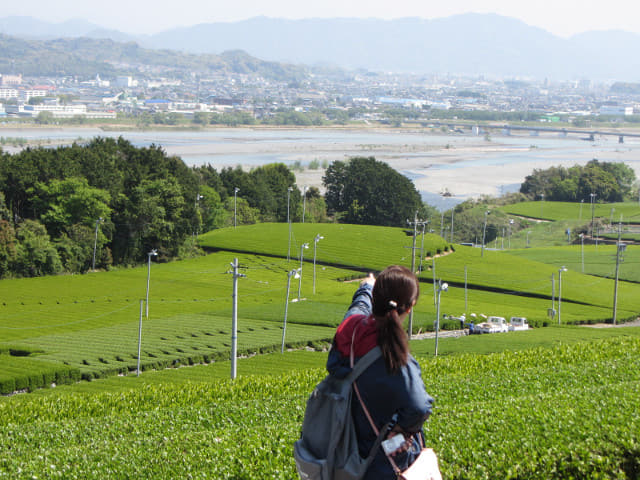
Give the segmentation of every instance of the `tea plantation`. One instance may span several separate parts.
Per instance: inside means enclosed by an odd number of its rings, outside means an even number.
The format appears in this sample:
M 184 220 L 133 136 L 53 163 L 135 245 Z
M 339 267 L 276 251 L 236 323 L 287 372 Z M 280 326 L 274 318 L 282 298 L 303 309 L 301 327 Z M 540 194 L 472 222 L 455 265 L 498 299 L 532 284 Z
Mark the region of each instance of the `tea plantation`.
M 145 478 L 296 479 L 291 446 L 299 433 L 306 398 L 322 375 L 326 354 L 325 349 L 357 285 L 357 278 L 393 263 L 411 265 L 412 238 L 402 229 L 326 224 L 294 224 L 290 244 L 287 225 L 265 224 L 219 230 L 200 236 L 199 242 L 211 252 L 200 258 L 85 275 L 1 281 L 0 298 L 0 393 L 31 392 L 0 398 L 0 478 Z M 638 478 L 640 471 L 640 429 L 636 408 L 640 379 L 640 327 L 593 329 L 575 324 L 607 322 L 612 318 L 613 279 L 581 273 L 574 263 L 562 277 L 562 326 L 546 317 L 552 301 L 550 275 L 559 269 L 553 260 L 525 258 L 510 253 L 450 245 L 437 236 L 425 234 L 421 294 L 414 316 L 414 333 L 433 329 L 436 312 L 432 279 L 448 281 L 451 289 L 441 294 L 441 313 L 527 316 L 535 329 L 526 332 L 441 339 L 438 358 L 433 358 L 434 339 L 413 340 L 410 347 L 421 364 L 427 389 L 436 399 L 436 409 L 426 427 L 428 442 L 438 452 L 445 478 Z M 237 379 L 229 380 L 232 298 L 230 264 L 237 257 L 244 277 L 238 279 L 238 347 L 240 356 Z M 640 284 L 622 281 L 619 288 L 618 319 L 635 319 L 640 311 Z M 149 274 L 149 317 L 142 308 L 141 376 L 136 377 L 140 300 L 145 298 Z M 300 252 L 304 254 L 301 280 L 292 278 L 287 293 L 288 273 L 300 267 Z M 285 336 L 286 351 L 281 355 L 286 294 L 290 298 Z M 444 328 L 459 328 L 459 321 L 442 321 Z

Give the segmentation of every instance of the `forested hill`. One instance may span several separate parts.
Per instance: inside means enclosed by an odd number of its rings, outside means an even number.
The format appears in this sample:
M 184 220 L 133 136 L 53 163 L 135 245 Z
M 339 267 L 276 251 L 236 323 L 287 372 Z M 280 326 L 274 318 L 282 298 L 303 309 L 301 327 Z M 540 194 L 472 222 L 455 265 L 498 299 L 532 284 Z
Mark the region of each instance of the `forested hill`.
M 75 38 L 63 38 L 51 40 L 25 40 L 0 34 L 0 72 L 19 72 L 27 76 L 59 76 L 74 75 L 82 77 L 93 77 L 97 74 L 105 78 L 121 75 L 142 74 L 146 67 L 155 67 L 162 68 L 179 76 L 192 72 L 211 73 L 250 73 L 272 79 L 287 80 L 302 79 L 306 74 L 303 67 L 274 62 L 263 61 L 238 50 L 225 52 L 219 55 L 211 54 L 196 55 L 170 50 L 154 50 L 142 48 L 135 42 L 117 42 L 107 39 Z
M 250 172 L 228 168 L 218 172 L 210 166 L 189 168 L 179 157 L 169 156 L 158 146 L 136 147 L 123 138 L 95 138 L 85 145 L 74 144 L 68 147 L 25 149 L 13 155 L 0 151 L 0 277 L 25 277 L 63 273 L 82 273 L 93 268 L 100 269 L 137 264 L 147 259 L 148 252 L 155 250 L 160 261 L 196 254 L 195 238 L 199 233 L 230 225 L 260 222 L 284 222 L 288 217 L 290 206 L 296 220 L 303 208 L 300 191 L 295 185 L 295 175 L 283 164 L 273 164 L 257 167 Z M 307 192 L 307 219 L 315 221 L 324 218 L 324 202 L 316 188 Z M 240 196 L 233 195 L 235 187 L 241 190 Z

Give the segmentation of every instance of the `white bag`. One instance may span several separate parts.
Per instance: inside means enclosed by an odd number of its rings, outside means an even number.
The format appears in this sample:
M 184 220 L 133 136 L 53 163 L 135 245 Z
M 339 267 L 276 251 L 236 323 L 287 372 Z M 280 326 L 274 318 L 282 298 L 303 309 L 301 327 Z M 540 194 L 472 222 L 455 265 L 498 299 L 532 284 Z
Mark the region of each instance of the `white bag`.
M 399 474 L 399 478 L 403 480 L 443 480 L 439 469 L 437 456 L 432 448 L 423 448 L 414 462 L 404 471 Z

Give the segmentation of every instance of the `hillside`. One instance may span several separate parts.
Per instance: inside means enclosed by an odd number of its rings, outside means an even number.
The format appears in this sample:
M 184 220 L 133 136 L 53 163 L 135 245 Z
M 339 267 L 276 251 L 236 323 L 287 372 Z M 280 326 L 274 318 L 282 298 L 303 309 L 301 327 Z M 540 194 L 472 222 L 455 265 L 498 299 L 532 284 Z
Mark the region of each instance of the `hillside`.
M 0 34 L 0 72 L 18 71 L 27 76 L 65 76 L 74 75 L 93 78 L 97 74 L 104 78 L 109 78 L 118 75 L 130 75 L 134 73 L 139 76 L 144 76 L 144 72 L 150 69 L 159 68 L 178 77 L 194 72 L 207 73 L 232 73 L 243 74 L 250 73 L 273 79 L 291 79 L 302 78 L 306 71 L 301 67 L 274 62 L 263 61 L 237 50 L 229 51 L 218 54 L 193 54 L 181 52 L 174 49 L 155 50 L 144 48 L 134 42 L 119 42 L 108 39 L 97 39 L 82 37 L 45 40 L 24 39 Z
M 578 79 L 636 81 L 640 74 L 636 63 L 627 61 L 640 49 L 640 35 L 622 31 L 594 31 L 581 33 L 570 38 L 563 38 L 513 18 L 492 14 L 469 13 L 434 19 L 400 18 L 394 20 L 343 18 L 311 18 L 295 20 L 277 18 L 257 17 L 235 22 L 205 23 L 163 31 L 152 35 L 139 35 L 107 30 L 86 22 L 47 23 L 27 17 L 8 17 L 0 20 L 0 32 L 27 38 L 79 37 L 110 38 L 114 40 L 135 42 L 147 48 L 180 50 L 198 54 L 218 54 L 225 51 L 240 49 L 262 59 L 308 65 L 330 65 L 342 68 L 424 74 L 482 75 L 516 77 L 528 76 L 539 79 L 573 80 Z

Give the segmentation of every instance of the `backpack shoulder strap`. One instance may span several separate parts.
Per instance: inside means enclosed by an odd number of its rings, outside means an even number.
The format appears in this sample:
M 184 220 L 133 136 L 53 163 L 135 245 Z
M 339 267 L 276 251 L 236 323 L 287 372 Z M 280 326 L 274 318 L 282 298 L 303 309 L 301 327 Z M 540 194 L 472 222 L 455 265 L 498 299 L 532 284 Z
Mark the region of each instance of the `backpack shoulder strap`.
M 382 354 L 380 347 L 376 346 L 356 362 L 352 370 L 347 377 L 346 377 L 348 381 L 353 382 L 357 378 L 375 361 L 379 358 Z

